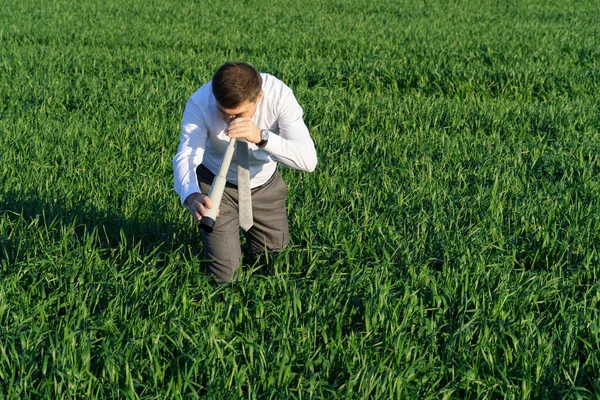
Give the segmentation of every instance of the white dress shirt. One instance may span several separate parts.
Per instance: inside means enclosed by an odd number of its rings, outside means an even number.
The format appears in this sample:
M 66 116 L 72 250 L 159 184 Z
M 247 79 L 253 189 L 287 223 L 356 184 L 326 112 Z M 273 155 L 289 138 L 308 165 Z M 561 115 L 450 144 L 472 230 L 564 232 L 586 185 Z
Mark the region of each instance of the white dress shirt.
M 265 147 L 259 148 L 254 144 L 248 143 L 249 153 L 248 157 L 251 189 L 260 186 L 267 182 L 275 172 L 278 163 L 291 168 L 311 172 L 315 169 L 317 162 L 316 152 L 313 141 L 303 120 L 303 112 L 291 89 L 278 79 L 268 74 L 262 73 L 263 96 L 252 119 L 258 128 L 269 130 L 269 140 Z M 216 105 L 216 100 L 213 94 L 211 81 L 201 87 L 189 99 L 183 114 L 178 152 L 173 159 L 174 175 L 174 188 L 183 202 L 191 193 L 201 193 L 196 174 L 196 169 L 201 163 L 217 176 L 221 162 L 230 138 L 223 132 L 228 125 L 220 118 Z M 225 179 L 229 182 L 237 186 L 237 158 L 235 152 Z

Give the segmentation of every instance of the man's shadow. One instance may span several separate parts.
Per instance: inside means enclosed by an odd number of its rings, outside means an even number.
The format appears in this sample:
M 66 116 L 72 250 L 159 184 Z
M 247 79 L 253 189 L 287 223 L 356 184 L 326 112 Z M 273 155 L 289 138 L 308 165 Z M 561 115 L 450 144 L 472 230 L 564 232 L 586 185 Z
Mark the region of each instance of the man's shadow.
M 10 190 L 0 194 L 0 222 L 5 219 L 4 229 L 0 230 L 0 260 L 8 258 L 9 265 L 17 261 L 29 250 L 22 246 L 36 246 L 36 239 L 29 237 L 22 237 L 29 232 L 33 234 L 39 231 L 43 231 L 45 245 L 50 241 L 60 242 L 65 231 L 74 236 L 74 242 L 82 244 L 89 235 L 94 236 L 93 245 L 100 254 L 110 253 L 110 250 L 124 247 L 128 250 L 135 248 L 141 257 L 159 253 L 181 252 L 183 257 L 189 258 L 196 257 L 200 247 L 200 236 L 190 225 L 186 225 L 187 220 L 172 218 L 173 212 L 168 213 L 164 211 L 174 206 L 166 201 L 145 204 L 143 216 L 126 217 L 116 208 L 98 209 L 90 200 L 68 205 L 59 199 L 50 201 L 42 199 L 34 194 L 23 191 Z
M 212 282 L 213 278 L 206 275 L 206 261 L 202 251 L 202 238 L 199 230 L 185 210 L 183 216 L 177 216 L 177 198 L 170 203 L 168 199 L 153 200 L 143 205 L 143 211 L 137 216 L 125 216 L 117 207 L 97 208 L 90 199 L 74 202 L 70 199 L 55 199 L 48 201 L 31 192 L 15 190 L 9 190 L 0 194 L 0 263 L 10 266 L 32 259 L 32 254 L 42 258 L 43 251 L 58 250 L 66 243 L 70 250 L 81 245 L 105 259 L 110 258 L 111 265 L 117 267 L 128 262 L 129 254 L 132 250 L 139 259 L 165 266 L 164 262 L 176 254 L 178 259 L 191 263 L 200 275 Z M 271 276 L 274 272 L 274 260 L 277 255 L 273 253 L 257 256 L 252 254 L 242 234 L 243 263 L 241 269 L 248 275 Z M 12 273 L 0 268 L 0 273 Z

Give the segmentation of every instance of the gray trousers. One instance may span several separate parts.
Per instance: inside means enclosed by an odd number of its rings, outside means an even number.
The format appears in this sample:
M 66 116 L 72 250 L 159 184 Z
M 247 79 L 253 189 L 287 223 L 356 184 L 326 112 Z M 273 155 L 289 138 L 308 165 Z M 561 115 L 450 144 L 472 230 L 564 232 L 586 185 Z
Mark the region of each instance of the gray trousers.
M 277 171 L 264 185 L 251 190 L 253 221 L 253 225 L 246 233 L 246 238 L 253 256 L 257 256 L 268 251 L 281 251 L 289 242 L 289 232 L 286 208 L 287 186 Z M 240 231 L 238 217 L 238 195 L 237 186 L 227 183 L 221 200 L 220 213 L 215 222 L 212 233 L 202 231 L 203 253 L 207 261 L 206 267 L 208 273 L 213 275 L 218 281 L 225 282 L 231 279 L 235 271 L 240 265 L 242 254 L 240 240 Z M 203 165 L 199 165 L 196 171 L 202 194 L 208 194 L 215 175 Z

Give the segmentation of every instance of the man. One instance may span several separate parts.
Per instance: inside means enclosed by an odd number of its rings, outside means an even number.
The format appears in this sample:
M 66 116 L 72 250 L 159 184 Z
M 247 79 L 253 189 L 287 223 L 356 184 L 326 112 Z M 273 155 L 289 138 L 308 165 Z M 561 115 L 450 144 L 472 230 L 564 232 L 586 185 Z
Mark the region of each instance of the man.
M 253 254 L 258 255 L 266 251 L 280 251 L 289 243 L 289 237 L 286 204 L 287 187 L 277 171 L 277 164 L 304 171 L 313 172 L 317 163 L 315 147 L 302 117 L 303 112 L 290 88 L 271 75 L 259 72 L 246 63 L 227 63 L 220 67 L 210 81 L 193 94 L 188 101 L 183 116 L 179 148 L 173 160 L 175 189 L 195 220 L 199 221 L 213 205 L 208 195 L 214 177 L 218 172 L 224 153 L 231 138 L 236 138 L 236 150 L 226 177 L 227 182 L 212 232 L 202 232 L 203 252 L 207 262 L 207 271 L 223 282 L 229 281 L 240 264 L 241 253 L 239 227 L 244 229 Z M 249 169 L 250 190 L 243 191 L 248 186 L 244 177 Z M 243 200 L 245 192 L 252 205 Z M 238 192 L 238 172 L 240 177 Z

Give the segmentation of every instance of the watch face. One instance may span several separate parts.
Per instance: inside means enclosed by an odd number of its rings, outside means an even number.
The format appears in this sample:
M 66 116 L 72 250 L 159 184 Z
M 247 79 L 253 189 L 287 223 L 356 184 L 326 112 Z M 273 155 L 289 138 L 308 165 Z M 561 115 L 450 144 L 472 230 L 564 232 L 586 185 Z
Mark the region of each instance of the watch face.
M 263 141 L 267 141 L 269 137 L 269 134 L 267 130 L 262 130 L 261 133 L 261 140 Z

